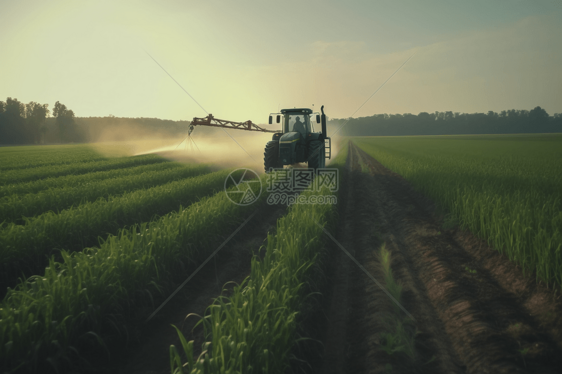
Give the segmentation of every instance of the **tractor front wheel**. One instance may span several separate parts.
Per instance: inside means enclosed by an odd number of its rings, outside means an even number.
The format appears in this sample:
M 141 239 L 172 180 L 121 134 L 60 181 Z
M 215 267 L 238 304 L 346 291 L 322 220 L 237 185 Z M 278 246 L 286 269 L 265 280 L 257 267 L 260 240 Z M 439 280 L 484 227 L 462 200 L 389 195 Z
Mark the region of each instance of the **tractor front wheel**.
M 264 155 L 264 162 L 265 172 L 268 173 L 272 167 L 274 169 L 284 167 L 279 158 L 279 141 L 269 141 L 266 145 Z

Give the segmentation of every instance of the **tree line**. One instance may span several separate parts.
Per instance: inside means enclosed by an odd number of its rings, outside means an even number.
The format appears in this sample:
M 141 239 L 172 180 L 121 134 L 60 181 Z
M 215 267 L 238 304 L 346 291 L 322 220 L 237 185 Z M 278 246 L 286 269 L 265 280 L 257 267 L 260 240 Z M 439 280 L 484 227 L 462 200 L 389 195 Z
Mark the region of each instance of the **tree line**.
M 190 121 L 175 121 L 152 118 L 123 118 L 111 116 L 101 117 L 75 117 L 74 112 L 58 101 L 54 105 L 52 116 L 47 104 L 32 102 L 25 104 L 9 97 L 5 102 L 0 101 L 0 144 L 14 145 L 21 144 L 43 144 L 130 140 L 159 137 L 175 137 L 185 135 Z M 338 127 L 347 122 L 340 134 L 347 136 L 384 136 L 419 135 L 491 134 L 530 133 L 562 133 L 562 112 L 550 116 L 542 107 L 538 106 L 531 110 L 509 110 L 498 113 L 491 111 L 485 113 L 433 112 L 435 113 L 422 112 L 416 115 L 408 113 L 404 114 L 378 114 L 367 117 L 330 120 L 330 124 Z M 209 128 L 197 130 L 204 133 L 213 129 Z
M 562 112 L 550 116 L 542 107 L 538 106 L 531 110 L 506 110 L 499 112 L 489 111 L 485 113 L 463 113 L 447 111 L 430 113 L 422 112 L 417 115 L 408 113 L 404 114 L 379 114 L 367 117 L 333 120 L 334 125 L 342 125 L 347 122 L 346 126 L 341 130 L 341 135 L 350 136 L 389 136 L 412 135 L 445 135 L 468 134 L 502 134 L 525 133 L 562 133 Z
M 189 121 L 175 121 L 152 118 L 121 118 L 110 115 L 106 117 L 76 117 L 74 112 L 58 101 L 54 105 L 51 116 L 49 105 L 32 102 L 25 104 L 15 99 L 8 97 L 6 101 L 0 101 L 0 144 L 8 145 L 33 144 L 82 143 L 109 140 L 131 140 L 145 138 L 180 136 L 186 134 Z
M 25 104 L 15 99 L 8 97 L 6 101 L 0 101 L 0 144 L 41 144 L 47 129 L 45 125 L 47 118 L 51 114 L 47 104 L 41 104 L 33 101 Z M 54 104 L 53 115 L 58 132 L 58 137 L 62 143 L 75 141 L 75 132 L 74 112 L 58 101 Z

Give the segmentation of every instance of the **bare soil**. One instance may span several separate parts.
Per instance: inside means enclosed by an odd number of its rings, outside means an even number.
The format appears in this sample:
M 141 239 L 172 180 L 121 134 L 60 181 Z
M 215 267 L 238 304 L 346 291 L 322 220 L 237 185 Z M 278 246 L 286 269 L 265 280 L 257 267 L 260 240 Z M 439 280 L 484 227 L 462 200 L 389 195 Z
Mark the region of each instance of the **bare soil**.
M 331 281 L 324 293 L 326 309 L 319 317 L 325 316 L 323 333 L 318 335 L 324 346 L 322 359 L 311 358 L 312 373 L 562 373 L 562 303 L 558 293 L 536 282 L 533 274 L 524 274 L 516 265 L 470 233 L 457 228 L 445 230 L 432 202 L 414 190 L 406 180 L 388 169 L 351 143 L 344 188 L 340 194 L 340 221 L 336 239 L 381 283 L 384 279 L 377 253 L 383 242 L 391 253 L 394 278 L 403 286 L 401 304 L 413 317 L 415 352 L 413 357 L 398 352 L 388 355 L 384 350 L 386 341 L 382 333 L 391 331 L 386 317 L 392 315 L 405 321 L 407 317 L 369 277 L 339 249 L 335 248 L 327 271 Z

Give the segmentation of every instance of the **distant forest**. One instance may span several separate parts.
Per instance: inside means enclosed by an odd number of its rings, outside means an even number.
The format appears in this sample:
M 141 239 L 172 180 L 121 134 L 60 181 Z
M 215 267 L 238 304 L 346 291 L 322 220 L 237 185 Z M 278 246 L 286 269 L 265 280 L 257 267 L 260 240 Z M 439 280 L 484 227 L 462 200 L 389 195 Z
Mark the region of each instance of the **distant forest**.
M 367 117 L 331 120 L 334 125 L 348 123 L 341 129 L 341 135 L 348 136 L 389 136 L 412 135 L 443 135 L 466 134 L 502 134 L 525 133 L 562 133 L 562 113 L 558 113 L 551 117 L 542 107 L 538 106 L 531 110 L 508 110 L 498 113 L 491 111 L 484 113 L 475 113 L 471 114 L 447 111 L 430 113 L 422 112 L 417 115 L 411 114 L 379 114 Z
M 0 144 L 6 145 L 29 144 L 51 144 L 130 140 L 152 138 L 178 137 L 186 134 L 189 121 L 175 121 L 152 118 L 121 118 L 112 116 L 104 117 L 76 117 L 73 111 L 57 101 L 54 106 L 52 116 L 47 104 L 32 102 L 25 104 L 8 97 L 6 102 L 0 101 Z M 538 106 L 531 110 L 509 110 L 498 113 L 491 111 L 487 113 L 473 113 L 443 112 L 411 114 L 380 114 L 366 117 L 347 119 L 330 119 L 330 127 L 347 123 L 339 135 L 348 136 L 387 136 L 412 135 L 492 134 L 531 133 L 562 133 L 562 112 L 551 116 L 543 109 Z
M 105 117 L 75 117 L 75 113 L 60 102 L 56 102 L 51 116 L 47 104 L 40 104 L 33 102 L 26 104 L 20 102 L 16 99 L 7 98 L 6 102 L 0 101 L 0 145 L 81 143 L 103 141 L 137 140 L 135 139 L 176 137 L 187 134 L 189 121 L 176 121 L 151 118 L 123 118 L 111 116 Z

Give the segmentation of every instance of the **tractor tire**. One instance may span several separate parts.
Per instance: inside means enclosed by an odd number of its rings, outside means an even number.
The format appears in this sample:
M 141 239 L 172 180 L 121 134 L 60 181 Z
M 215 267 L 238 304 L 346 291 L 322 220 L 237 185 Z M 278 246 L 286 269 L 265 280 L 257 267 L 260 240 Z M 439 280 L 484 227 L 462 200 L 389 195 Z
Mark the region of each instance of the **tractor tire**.
M 325 168 L 325 155 L 324 142 L 316 140 L 310 142 L 308 146 L 308 167 L 316 170 L 317 169 Z
M 272 167 L 274 169 L 284 167 L 279 158 L 279 141 L 269 141 L 266 145 L 264 155 L 264 162 L 265 172 L 268 173 Z

